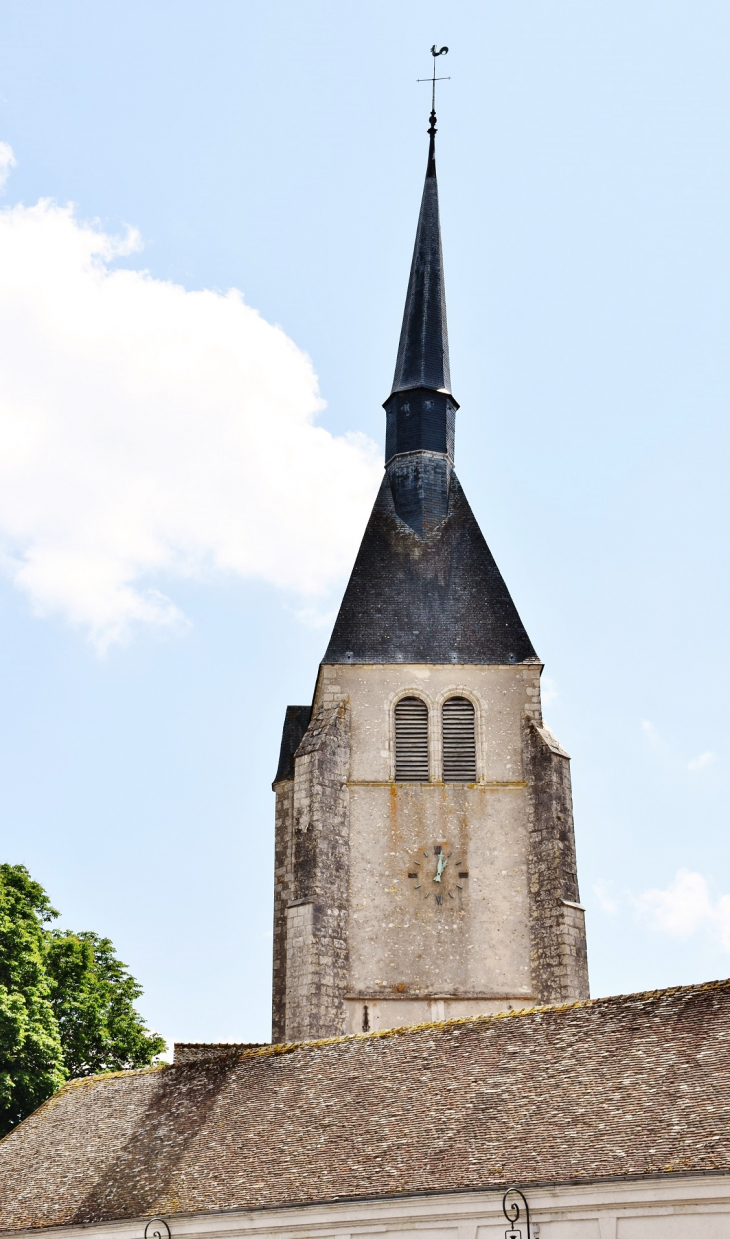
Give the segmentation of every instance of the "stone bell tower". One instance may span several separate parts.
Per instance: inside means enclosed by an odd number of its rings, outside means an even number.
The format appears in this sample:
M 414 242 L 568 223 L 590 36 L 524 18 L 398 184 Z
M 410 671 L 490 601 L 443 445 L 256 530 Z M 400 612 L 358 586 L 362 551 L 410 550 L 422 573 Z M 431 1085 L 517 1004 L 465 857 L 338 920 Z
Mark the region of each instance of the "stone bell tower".
M 540 698 L 541 665 L 454 472 L 454 423 L 458 405 L 451 392 L 435 151 L 436 116 L 431 112 L 428 162 L 392 391 L 386 402 L 385 473 L 316 682 L 312 706 L 288 706 L 276 779 L 276 854 L 274 940 L 273 1037 L 276 1042 L 316 1038 L 588 997 L 584 914 L 578 891 L 568 756 L 543 722 Z

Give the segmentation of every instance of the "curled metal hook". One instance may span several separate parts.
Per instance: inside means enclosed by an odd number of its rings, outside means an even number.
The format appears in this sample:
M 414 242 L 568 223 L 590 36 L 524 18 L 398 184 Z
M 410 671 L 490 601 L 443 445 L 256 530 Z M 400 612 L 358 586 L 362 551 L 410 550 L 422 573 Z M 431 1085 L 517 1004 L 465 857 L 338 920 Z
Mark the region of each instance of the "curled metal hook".
M 171 1233 L 168 1224 L 162 1219 L 152 1219 L 147 1224 L 144 1231 L 144 1239 L 171 1239 Z
M 441 55 L 448 53 L 449 49 L 446 45 L 438 50 L 435 44 L 431 47 L 431 53 L 434 58 Z
M 505 1233 L 506 1239 L 511 1239 L 515 1236 L 521 1236 L 521 1231 L 516 1231 L 515 1226 L 521 1215 L 520 1205 L 515 1199 L 507 1205 L 507 1197 L 513 1194 L 520 1198 L 524 1207 L 527 1232 L 527 1239 L 531 1239 L 531 1231 L 529 1207 L 525 1197 L 521 1190 L 515 1187 L 510 1187 L 504 1194 L 502 1204 L 504 1216 L 513 1228 Z

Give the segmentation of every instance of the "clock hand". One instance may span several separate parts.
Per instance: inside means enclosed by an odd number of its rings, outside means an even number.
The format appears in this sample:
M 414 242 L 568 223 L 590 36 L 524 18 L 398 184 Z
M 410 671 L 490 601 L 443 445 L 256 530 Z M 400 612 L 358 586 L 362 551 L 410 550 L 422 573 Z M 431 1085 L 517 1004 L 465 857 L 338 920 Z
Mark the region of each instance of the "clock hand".
M 438 857 L 437 872 L 433 879 L 436 882 L 441 882 L 442 874 L 448 863 L 448 857 L 444 856 L 443 852 L 439 852 Z

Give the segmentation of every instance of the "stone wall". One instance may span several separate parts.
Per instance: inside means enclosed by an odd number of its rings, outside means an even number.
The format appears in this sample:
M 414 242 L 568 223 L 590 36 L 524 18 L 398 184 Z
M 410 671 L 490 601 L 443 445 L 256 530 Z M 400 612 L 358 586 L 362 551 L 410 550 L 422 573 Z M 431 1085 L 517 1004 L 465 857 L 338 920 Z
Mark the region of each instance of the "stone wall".
M 272 1039 L 274 1043 L 284 1042 L 286 1033 L 285 1007 L 286 1003 L 286 909 L 293 896 L 293 859 L 292 844 L 294 779 L 292 778 L 274 784 L 275 796 L 275 876 L 274 899 L 272 1003 Z
M 276 796 L 275 819 L 275 876 L 273 942 L 272 1027 L 272 1036 L 275 1043 L 284 1041 L 286 1032 L 285 1004 L 286 1000 L 286 909 L 295 896 L 294 892 L 293 813 L 295 755 L 311 720 L 311 706 L 289 705 L 286 710 L 277 772 L 272 786 Z
M 534 989 L 540 1001 L 554 1003 L 588 998 L 589 990 L 584 911 L 579 901 L 569 757 L 551 732 L 533 720 L 525 720 L 525 766 L 530 788 L 529 818 L 530 828 L 529 870 L 530 902 L 531 962 Z
M 274 1039 L 278 1041 L 374 1030 L 449 1016 L 478 1014 L 585 997 L 588 991 L 583 915 L 578 899 L 568 758 L 541 720 L 539 663 L 510 665 L 325 665 L 321 668 L 311 723 L 294 757 L 294 779 L 277 783 L 277 904 L 275 916 Z M 429 782 L 396 784 L 393 721 L 395 701 L 415 693 L 429 707 Z M 466 695 L 475 707 L 477 778 L 472 784 L 442 781 L 442 704 L 452 695 Z M 437 855 L 447 856 L 447 866 L 436 884 Z
M 348 819 L 349 713 L 346 701 L 324 706 L 315 714 L 296 755 L 294 779 L 279 782 L 275 787 L 277 796 L 274 949 L 273 1035 L 275 1041 L 309 1039 L 345 1031 L 344 995 L 347 981 L 347 905 L 349 861 Z

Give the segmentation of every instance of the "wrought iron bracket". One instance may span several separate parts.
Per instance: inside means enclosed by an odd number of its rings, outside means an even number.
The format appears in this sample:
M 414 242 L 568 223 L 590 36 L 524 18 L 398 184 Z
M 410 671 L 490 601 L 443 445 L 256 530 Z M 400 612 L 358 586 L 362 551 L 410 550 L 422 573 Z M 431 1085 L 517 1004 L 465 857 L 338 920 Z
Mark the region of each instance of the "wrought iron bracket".
M 171 1233 L 168 1223 L 162 1219 L 157 1218 L 149 1220 L 145 1227 L 144 1234 L 144 1239 L 171 1239 Z
M 521 1216 L 520 1205 L 517 1200 L 513 1200 L 508 1204 L 508 1197 L 513 1196 L 519 1197 L 524 1208 L 526 1227 L 526 1239 L 532 1239 L 529 1207 L 523 1192 L 515 1187 L 510 1187 L 504 1194 L 502 1204 L 504 1216 L 510 1224 L 510 1229 L 505 1232 L 505 1239 L 522 1239 L 522 1231 L 516 1225 Z

